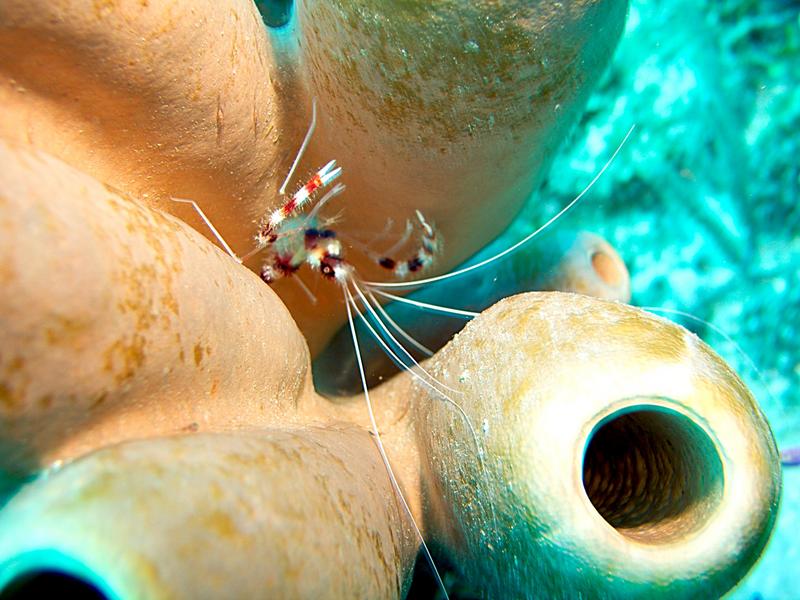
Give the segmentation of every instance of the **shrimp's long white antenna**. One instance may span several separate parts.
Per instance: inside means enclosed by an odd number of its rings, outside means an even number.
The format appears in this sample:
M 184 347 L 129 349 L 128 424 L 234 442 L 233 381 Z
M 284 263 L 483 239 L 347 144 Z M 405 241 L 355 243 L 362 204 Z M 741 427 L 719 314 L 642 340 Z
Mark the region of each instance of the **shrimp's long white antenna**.
M 403 288 L 412 287 L 444 280 L 462 275 L 485 266 L 500 259 L 505 256 L 514 252 L 519 248 L 537 236 L 571 209 L 584 197 L 610 166 L 636 128 L 633 124 L 609 159 L 584 189 L 567 204 L 555 215 L 537 229 L 513 245 L 494 255 L 475 264 L 441 275 L 412 281 L 400 282 L 364 282 L 375 288 Z
M 429 348 L 420 342 L 412 336 L 393 319 L 375 297 L 375 295 L 366 287 L 366 294 L 370 299 L 375 307 L 381 314 L 384 320 L 406 340 L 421 352 L 429 357 L 433 356 L 434 352 Z
M 446 600 L 449 600 L 449 595 L 429 549 L 399 486 L 382 442 L 376 421 L 367 384 L 351 307 L 355 308 L 355 302 L 347 287 L 343 287 L 350 331 L 356 356 L 358 368 L 370 421 L 376 444 L 393 487 L 411 521 L 412 526 L 420 540 L 424 555 L 429 563 Z
M 171 197 L 171 200 L 179 203 L 190 204 L 195 210 L 218 241 L 229 255 L 235 260 L 240 263 L 244 262 L 231 248 L 210 220 L 194 200 Z
M 316 97 L 312 101 L 312 115 L 310 124 L 304 139 L 292 165 L 279 191 L 280 196 L 285 194 L 285 190 L 293 175 L 295 170 L 305 151 L 316 126 L 316 117 L 317 113 L 316 104 Z
M 406 358 L 412 363 L 413 367 L 409 366 L 388 344 L 372 326 L 355 303 L 354 308 L 358 313 L 365 325 L 380 344 L 387 354 L 410 372 L 414 376 L 444 398 L 447 402 L 452 404 L 466 416 L 460 406 L 443 392 L 439 387 L 456 394 L 462 393 L 439 381 L 419 364 L 416 360 L 386 327 L 354 281 L 351 280 L 351 284 L 359 295 L 366 309 L 378 324 L 381 329 L 391 342 L 402 351 Z M 429 379 L 427 380 L 418 374 L 417 370 L 424 374 Z
M 351 279 L 351 283 L 358 293 L 363 303 L 373 317 L 389 337 L 405 354 L 412 362 L 415 368 L 407 368 L 411 375 L 442 397 L 446 403 L 454 407 L 467 425 L 477 451 L 477 455 L 486 488 L 490 494 L 492 489 L 489 484 L 489 480 L 484 458 L 484 451 L 479 441 L 477 433 L 471 420 L 460 404 L 432 384 L 434 383 L 448 390 L 458 393 L 460 392 L 439 381 L 420 365 L 400 343 L 392 335 L 378 317 L 365 298 L 355 281 Z M 401 365 L 406 365 L 399 357 L 378 334 L 358 308 L 357 304 L 353 301 L 352 307 L 358 314 L 364 324 L 389 356 Z M 495 533 L 499 536 L 499 530 L 494 503 L 490 497 L 489 502 Z M 428 381 L 416 372 L 417 369 L 426 375 L 433 383 Z M 347 297 L 352 301 L 353 297 L 346 288 Z
M 457 317 L 470 319 L 478 316 L 481 313 L 453 308 L 435 304 L 428 303 L 392 294 L 373 287 L 372 284 L 364 284 L 365 288 L 370 291 L 392 300 L 411 305 L 420 308 L 440 312 Z

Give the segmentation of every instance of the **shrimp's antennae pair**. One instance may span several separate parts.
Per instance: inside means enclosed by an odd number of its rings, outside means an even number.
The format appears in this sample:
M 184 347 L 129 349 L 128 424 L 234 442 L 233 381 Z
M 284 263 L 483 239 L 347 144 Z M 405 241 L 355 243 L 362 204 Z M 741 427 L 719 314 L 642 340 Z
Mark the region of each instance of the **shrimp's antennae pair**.
M 357 309 L 352 295 L 345 285 L 343 290 L 347 316 L 360 377 L 373 435 L 382 460 L 391 482 L 393 488 L 411 522 L 413 528 L 421 543 L 422 550 L 444 595 L 445 599 L 449 599 L 447 589 L 436 566 L 431 552 L 418 525 L 398 483 L 381 438 L 369 393 L 357 334 L 353 317 L 353 309 Z
M 349 326 L 354 342 L 362 388 L 367 395 L 368 388 L 352 312 L 357 312 L 362 322 L 387 354 L 403 369 L 443 397 L 448 404 L 454 406 L 468 425 L 478 452 L 487 490 L 493 489 L 488 484 L 488 474 L 485 466 L 484 455 L 473 424 L 461 406 L 428 379 L 429 378 L 440 385 L 410 354 L 389 331 L 380 318 L 384 314 L 387 322 L 414 346 L 426 353 L 430 352 L 390 318 L 375 297 L 377 295 L 422 309 L 445 313 L 450 316 L 471 319 L 480 313 L 406 298 L 384 291 L 385 288 L 407 288 L 440 281 L 459 276 L 484 267 L 512 253 L 529 242 L 558 220 L 581 200 L 610 167 L 634 131 L 635 124 L 627 132 L 612 154 L 600 170 L 582 190 L 556 214 L 541 226 L 513 245 L 494 255 L 473 265 L 439 276 L 405 282 L 392 282 L 386 283 L 367 281 L 360 282 L 370 299 L 378 308 L 374 309 L 352 276 L 351 283 L 368 313 L 378 324 L 384 333 L 375 330 L 361 311 L 349 290 L 345 289 Z M 392 349 L 392 344 L 400 349 L 411 362 L 406 364 Z M 490 505 L 495 527 L 495 534 L 499 535 L 494 504 L 490 498 Z M 426 225 L 423 217 L 418 214 L 421 221 Z
M 386 292 L 384 288 L 407 288 L 444 280 L 465 274 L 488 265 L 512 253 L 538 235 L 559 219 L 582 199 L 608 169 L 634 131 L 635 126 L 632 126 L 604 165 L 580 193 L 543 225 L 512 246 L 483 261 L 441 276 L 406 282 L 381 283 L 368 281 L 358 281 L 353 273 L 348 274 L 347 281 L 342 282 L 349 326 L 363 392 L 367 402 L 374 434 L 387 470 L 398 494 L 403 499 L 393 474 L 375 422 L 354 317 L 354 312 L 381 347 L 398 365 L 456 409 L 467 425 L 475 444 L 487 492 L 491 492 L 492 488 L 489 484 L 484 453 L 476 431 L 469 417 L 460 405 L 448 395 L 447 391 L 460 393 L 437 380 L 419 364 L 389 329 L 389 325 L 411 344 L 427 354 L 431 351 L 422 345 L 390 318 L 376 298 L 376 294 L 388 299 L 405 303 L 422 309 L 442 312 L 451 316 L 471 319 L 479 313 L 405 298 Z M 447 597 L 444 585 L 421 533 L 414 522 L 415 528 L 422 541 L 423 552 L 433 568 L 436 579 Z M 435 233 L 419 212 L 417 216 L 425 229 L 432 248 L 436 245 Z M 493 500 L 490 496 L 489 501 L 495 536 L 500 534 Z M 377 331 L 362 312 L 350 290 L 351 285 L 368 315 L 378 326 Z M 413 521 L 409 507 L 403 498 L 404 507 Z M 399 351 L 405 358 L 401 357 L 395 349 Z
M 343 287 L 349 325 L 363 392 L 369 405 L 375 438 L 382 449 L 381 454 L 387 469 L 391 473 L 391 467 L 386 456 L 380 436 L 374 421 L 368 387 L 354 321 L 354 312 L 373 337 L 392 360 L 430 391 L 448 405 L 454 408 L 466 425 L 475 446 L 484 486 L 489 496 L 489 509 L 492 521 L 494 535 L 499 535 L 499 527 L 485 460 L 485 452 L 472 421 L 461 405 L 450 396 L 462 393 L 438 380 L 416 360 L 384 323 L 381 317 L 382 308 L 372 292 L 366 285 L 363 291 L 354 277 L 350 277 Z M 423 552 L 433 571 L 438 583 L 447 597 L 447 593 L 433 559 L 425 542 L 410 512 L 408 513 L 422 541 Z M 421 345 L 404 330 L 395 324 L 402 336 L 408 337 L 411 344 Z M 363 313 L 350 289 L 352 287 L 367 314 Z M 377 324 L 378 330 L 373 326 L 369 318 Z M 408 506 L 403 498 L 403 503 L 408 512 Z

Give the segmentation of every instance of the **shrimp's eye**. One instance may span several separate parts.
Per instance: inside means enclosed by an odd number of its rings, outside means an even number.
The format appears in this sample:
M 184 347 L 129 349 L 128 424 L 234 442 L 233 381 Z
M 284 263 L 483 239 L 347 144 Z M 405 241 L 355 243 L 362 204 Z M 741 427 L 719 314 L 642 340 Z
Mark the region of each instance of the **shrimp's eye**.
M 262 19 L 267 26 L 275 28 L 283 26 L 287 24 L 291 17 L 292 8 L 293 4 L 293 0 L 255 0 L 256 6 L 261 14 Z

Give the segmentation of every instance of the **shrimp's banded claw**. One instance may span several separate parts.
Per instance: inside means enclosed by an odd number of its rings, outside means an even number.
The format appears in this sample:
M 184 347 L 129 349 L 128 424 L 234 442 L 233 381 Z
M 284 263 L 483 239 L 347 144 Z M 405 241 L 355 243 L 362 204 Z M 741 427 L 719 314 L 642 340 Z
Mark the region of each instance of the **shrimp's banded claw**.
M 314 193 L 328 185 L 341 175 L 342 167 L 336 167 L 336 160 L 331 160 L 314 174 L 284 205 L 272 212 L 259 228 L 256 238 L 257 249 L 263 249 L 270 243 L 276 241 L 273 237 L 276 229 L 288 218 L 292 216 L 302 209 L 312 197 Z M 336 193 L 340 193 L 344 188 L 340 188 Z

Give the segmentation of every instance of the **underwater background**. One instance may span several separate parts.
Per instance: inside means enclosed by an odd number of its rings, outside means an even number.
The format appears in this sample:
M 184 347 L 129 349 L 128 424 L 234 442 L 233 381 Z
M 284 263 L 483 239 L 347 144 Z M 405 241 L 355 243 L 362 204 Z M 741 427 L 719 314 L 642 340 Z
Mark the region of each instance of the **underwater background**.
M 598 172 L 633 123 L 637 128 L 620 155 L 583 201 L 553 228 L 585 229 L 601 234 L 617 249 L 631 272 L 632 304 L 684 312 L 704 321 L 668 314 L 710 344 L 743 378 L 765 411 L 781 450 L 800 445 L 800 179 L 800 2 L 789 0 L 632 0 L 626 30 L 612 63 L 589 102 L 585 114 L 556 159 L 547 180 L 505 236 L 515 240 L 559 210 Z M 763 558 L 729 598 L 770 600 L 800 598 L 800 466 L 784 468 L 782 502 L 776 528 Z

